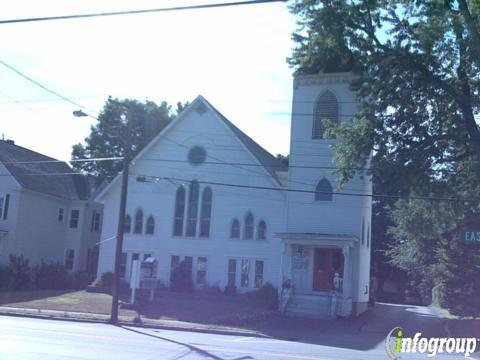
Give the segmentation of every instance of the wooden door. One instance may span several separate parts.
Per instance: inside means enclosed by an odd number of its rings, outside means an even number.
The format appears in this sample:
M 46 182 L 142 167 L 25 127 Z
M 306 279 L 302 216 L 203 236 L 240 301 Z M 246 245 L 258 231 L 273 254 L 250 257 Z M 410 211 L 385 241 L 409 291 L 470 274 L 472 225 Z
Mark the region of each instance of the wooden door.
M 338 272 L 340 277 L 343 277 L 343 255 L 340 249 L 320 248 L 315 248 L 313 267 L 313 291 L 329 291 L 334 289 L 333 282 L 335 272 Z

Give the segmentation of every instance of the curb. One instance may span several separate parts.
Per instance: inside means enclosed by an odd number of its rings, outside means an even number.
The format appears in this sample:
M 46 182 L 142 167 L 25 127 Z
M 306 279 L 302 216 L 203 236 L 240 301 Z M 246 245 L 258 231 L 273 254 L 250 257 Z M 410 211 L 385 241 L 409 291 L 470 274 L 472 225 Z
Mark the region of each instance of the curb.
M 4 316 L 28 318 L 48 320 L 69 321 L 85 323 L 104 324 L 108 325 L 109 315 L 104 314 L 88 313 L 52 310 L 43 310 L 23 308 L 0 307 L 0 316 Z M 221 335 L 241 336 L 263 338 L 273 338 L 263 333 L 253 331 L 249 331 L 235 328 L 225 328 L 217 326 L 211 327 L 200 327 L 196 326 L 188 327 L 189 323 L 185 322 L 185 326 L 176 326 L 173 324 L 157 324 L 151 323 L 149 319 L 146 323 L 138 323 L 119 320 L 117 326 L 126 326 L 138 328 L 167 330 L 178 331 L 202 333 L 207 333 Z M 90 316 L 90 318 L 85 317 Z

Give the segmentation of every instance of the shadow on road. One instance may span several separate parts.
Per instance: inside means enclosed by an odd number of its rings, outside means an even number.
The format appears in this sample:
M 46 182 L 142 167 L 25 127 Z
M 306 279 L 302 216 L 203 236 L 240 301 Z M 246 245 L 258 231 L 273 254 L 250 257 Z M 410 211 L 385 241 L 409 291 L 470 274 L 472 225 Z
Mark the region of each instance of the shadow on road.
M 377 303 L 374 307 L 369 308 L 366 312 L 356 318 L 331 320 L 317 320 L 304 318 L 277 316 L 255 326 L 255 329 L 273 337 L 299 342 L 356 350 L 370 350 L 380 345 L 384 342 L 387 335 L 393 328 L 400 327 L 404 329 L 406 336 L 411 336 L 420 331 L 424 337 L 441 337 L 446 336 L 444 328 L 444 320 L 436 315 L 432 309 L 426 307 Z
M 176 358 L 179 359 L 186 356 L 191 353 L 195 353 L 205 358 L 208 358 L 216 360 L 224 360 L 224 359 L 211 353 L 196 346 L 186 343 L 160 336 L 148 333 L 138 330 L 121 326 L 119 324 L 118 328 L 119 327 L 125 330 L 130 331 L 142 335 L 155 338 L 161 340 L 176 344 L 185 347 L 188 351 Z M 249 356 L 241 356 L 243 357 L 238 357 L 230 360 L 243 360 L 254 359 Z

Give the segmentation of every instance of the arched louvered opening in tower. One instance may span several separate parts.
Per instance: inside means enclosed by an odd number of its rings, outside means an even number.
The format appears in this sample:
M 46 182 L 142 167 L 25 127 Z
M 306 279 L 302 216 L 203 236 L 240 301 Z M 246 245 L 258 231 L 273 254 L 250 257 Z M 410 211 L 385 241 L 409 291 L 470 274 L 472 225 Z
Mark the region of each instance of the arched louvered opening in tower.
M 312 133 L 312 139 L 320 139 L 324 138 L 324 134 L 325 130 L 324 120 L 327 120 L 333 123 L 339 123 L 339 104 L 335 94 L 328 90 L 322 93 L 317 100 L 314 117 Z

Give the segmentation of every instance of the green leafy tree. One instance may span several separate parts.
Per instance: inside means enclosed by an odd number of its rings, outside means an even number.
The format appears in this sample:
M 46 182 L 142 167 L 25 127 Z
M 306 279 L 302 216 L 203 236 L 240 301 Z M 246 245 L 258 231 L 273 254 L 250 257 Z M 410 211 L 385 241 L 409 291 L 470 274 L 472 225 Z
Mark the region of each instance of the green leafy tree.
M 178 103 L 174 112 L 168 102 L 163 102 L 159 105 L 151 101 L 141 102 L 130 99 L 121 100 L 109 98 L 106 102 L 98 118 L 98 123 L 91 127 L 91 133 L 85 140 L 85 144 L 77 144 L 72 147 L 72 160 L 114 157 L 122 157 L 125 152 L 126 140 L 130 141 L 132 157 L 136 154 L 178 114 L 183 110 L 186 104 Z M 118 161 L 93 161 L 91 162 L 73 162 L 72 166 L 77 170 L 102 177 L 115 176 L 121 169 L 122 163 Z M 131 123 L 127 128 L 127 119 Z
M 358 95 L 358 114 L 350 124 L 326 124 L 327 134 L 343 140 L 334 147 L 334 157 L 339 169 L 340 186 L 353 177 L 359 167 L 369 166 L 374 182 L 374 193 L 405 197 L 409 195 L 478 198 L 480 193 L 475 185 L 480 182 L 479 171 L 473 172 L 480 160 L 480 130 L 475 115 L 480 113 L 480 3 L 476 1 L 458 0 L 399 1 L 381 0 L 296 0 L 290 8 L 298 17 L 298 29 L 293 38 L 296 45 L 289 62 L 297 74 L 350 71 L 357 75 L 351 86 Z M 392 263 L 408 272 L 417 286 L 425 292 L 438 281 L 450 286 L 446 291 L 453 292 L 461 288 L 460 281 L 455 282 L 454 267 L 465 270 L 460 263 L 464 247 L 453 234 L 471 219 L 479 216 L 478 202 L 456 203 L 455 211 L 449 208 L 455 202 L 419 203 L 399 201 L 394 197 L 377 197 L 375 201 L 374 236 L 374 260 L 385 262 L 384 250 Z M 427 279 L 415 278 L 415 274 L 423 274 Z M 479 276 L 478 268 L 473 266 L 471 270 Z M 448 223 L 450 227 L 441 226 L 440 221 Z M 385 231 L 393 225 L 391 233 Z M 443 246 L 434 247 L 439 241 Z

